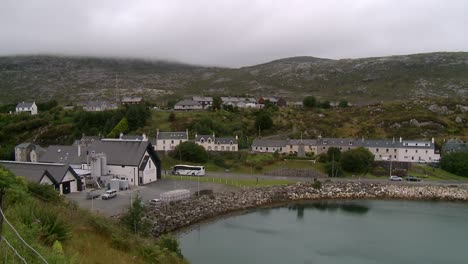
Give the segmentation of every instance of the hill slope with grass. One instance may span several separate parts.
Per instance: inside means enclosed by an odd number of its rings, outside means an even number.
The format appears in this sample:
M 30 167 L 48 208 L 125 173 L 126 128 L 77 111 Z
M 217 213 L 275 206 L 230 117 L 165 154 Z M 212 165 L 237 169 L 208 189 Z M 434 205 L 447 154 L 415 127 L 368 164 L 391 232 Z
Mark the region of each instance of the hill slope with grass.
M 76 102 L 101 99 L 115 100 L 126 95 L 140 95 L 150 100 L 165 101 L 191 94 L 273 96 L 280 96 L 292 99 L 298 99 L 311 94 L 323 99 L 333 100 L 344 99 L 357 103 L 363 103 L 414 98 L 449 97 L 468 98 L 468 52 L 440 52 L 397 56 L 335 60 L 310 57 L 295 57 L 278 60 L 263 64 L 235 69 L 195 66 L 178 63 L 129 59 L 45 56 L 20 56 L 0 57 L 0 91 L 3 95 L 0 99 L 0 104 L 29 100 L 45 100 L 53 98 L 63 102 Z
M 171 236 L 162 236 L 158 240 L 150 237 L 145 237 L 143 233 L 134 234 L 126 225 L 124 221 L 120 221 L 103 217 L 79 208 L 73 203 L 61 196 L 50 186 L 28 183 L 0 167 L 0 202 L 3 197 L 3 211 L 14 229 L 9 226 L 4 222 L 1 233 L 26 261 L 25 263 L 43 263 L 36 254 L 25 245 L 14 232 L 17 231 L 25 241 L 44 257 L 50 264 L 83 263 L 146 263 L 177 264 L 186 262 L 181 256 L 176 242 Z M 7 249 L 5 244 L 1 244 L 0 257 L 7 263 L 22 263 L 12 250 Z

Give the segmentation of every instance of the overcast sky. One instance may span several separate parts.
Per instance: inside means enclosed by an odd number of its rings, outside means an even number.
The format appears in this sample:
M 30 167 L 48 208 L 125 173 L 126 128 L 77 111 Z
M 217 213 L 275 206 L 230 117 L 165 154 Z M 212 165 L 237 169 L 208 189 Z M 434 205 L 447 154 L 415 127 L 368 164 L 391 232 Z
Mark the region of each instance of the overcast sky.
M 303 0 L 266 1 L 243 0 L 89 0 L 0 0 L 0 55 L 25 54 L 53 54 L 130 57 L 173 60 L 195 64 L 237 67 L 261 63 L 280 58 L 295 56 L 310 56 L 330 58 L 350 58 L 441 51 L 468 51 L 468 0 Z

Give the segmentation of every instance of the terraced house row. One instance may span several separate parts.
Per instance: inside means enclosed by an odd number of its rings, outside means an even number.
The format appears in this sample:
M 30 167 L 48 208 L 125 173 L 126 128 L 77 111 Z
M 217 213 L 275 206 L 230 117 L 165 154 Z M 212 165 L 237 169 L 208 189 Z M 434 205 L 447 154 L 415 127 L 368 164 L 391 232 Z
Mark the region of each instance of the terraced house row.
M 296 154 L 299 156 L 304 156 L 308 153 L 319 154 L 327 152 L 329 148 L 334 147 L 339 149 L 345 151 L 360 147 L 367 148 L 374 156 L 376 161 L 389 160 L 400 162 L 438 162 L 440 158 L 440 154 L 436 152 L 433 138 L 431 141 L 419 140 L 387 139 L 377 140 L 373 139 L 339 138 L 321 138 L 317 139 L 299 139 L 278 140 L 254 139 L 251 149 L 253 152 L 264 153 Z

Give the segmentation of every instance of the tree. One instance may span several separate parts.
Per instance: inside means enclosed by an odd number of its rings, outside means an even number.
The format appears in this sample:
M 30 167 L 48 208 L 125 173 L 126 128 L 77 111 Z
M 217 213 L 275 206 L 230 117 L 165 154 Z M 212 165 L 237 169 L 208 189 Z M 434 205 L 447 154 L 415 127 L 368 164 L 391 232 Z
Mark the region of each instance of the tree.
M 171 112 L 168 117 L 168 121 L 170 122 L 174 122 L 176 119 L 176 117 L 175 112 Z
M 137 194 L 129 209 L 125 215 L 121 219 L 122 223 L 124 223 L 129 229 L 134 231 L 134 233 L 148 234 L 151 225 L 150 221 L 143 217 L 145 216 L 145 209 L 141 197 Z
M 208 154 L 206 150 L 201 146 L 197 144 L 194 142 L 187 141 L 178 145 L 175 149 L 171 154 L 172 157 L 176 159 L 180 159 L 184 161 L 199 163 L 204 163 L 208 161 Z
M 329 101 L 324 101 L 320 103 L 320 107 L 324 109 L 329 109 L 331 106 Z
M 126 118 L 122 118 L 122 119 L 112 130 L 107 136 L 107 137 L 111 138 L 115 138 L 121 134 L 119 133 L 127 133 L 129 130 L 129 126 L 128 121 Z
M 442 169 L 460 176 L 468 177 L 468 152 L 452 152 L 454 153 L 445 154 L 442 158 L 440 164 Z
M 270 114 L 266 111 L 261 111 L 257 116 L 255 122 L 255 128 L 258 129 L 264 130 L 269 129 L 273 126 L 273 121 L 270 116 Z
M 313 96 L 308 96 L 303 99 L 303 103 L 304 107 L 311 108 L 312 108 L 316 107 L 317 103 L 317 101 L 315 97 Z
M 146 124 L 146 120 L 150 117 L 151 114 L 149 110 L 143 105 L 130 105 L 128 109 L 126 115 L 128 122 L 129 130 L 132 131 L 136 130 L 137 128 L 142 127 Z
M 330 162 L 334 161 L 335 162 L 339 162 L 341 159 L 341 154 L 342 154 L 340 149 L 336 147 L 330 147 L 327 151 L 327 160 Z
M 220 97 L 218 96 L 217 96 L 213 98 L 212 110 L 220 110 L 222 106 L 222 101 Z
M 358 173 L 364 173 L 370 171 L 374 163 L 374 157 L 372 153 L 368 149 L 361 147 L 355 149 L 349 150 L 341 154 L 341 165 L 344 170 L 349 172 Z
M 341 100 L 339 103 L 339 107 L 344 108 L 348 107 L 349 105 L 349 103 L 345 100 Z

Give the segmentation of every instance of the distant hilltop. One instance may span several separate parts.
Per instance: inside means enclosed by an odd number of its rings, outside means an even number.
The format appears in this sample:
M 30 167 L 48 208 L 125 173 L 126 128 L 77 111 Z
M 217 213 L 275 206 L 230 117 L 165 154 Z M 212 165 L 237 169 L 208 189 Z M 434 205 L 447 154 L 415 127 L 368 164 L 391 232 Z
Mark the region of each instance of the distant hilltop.
M 96 100 L 113 100 L 123 96 L 141 96 L 146 100 L 165 101 L 189 95 L 224 95 L 260 97 L 265 96 L 274 96 L 289 99 L 299 99 L 307 95 L 312 95 L 325 100 L 345 99 L 354 103 L 389 101 L 419 98 L 468 98 L 468 52 L 440 52 L 409 55 L 336 60 L 311 57 L 292 57 L 252 66 L 233 69 L 227 68 L 198 66 L 172 62 L 131 59 L 51 56 L 16 56 L 0 57 L 0 104 L 10 104 L 26 100 L 46 101 L 53 98 L 64 103 L 69 103 Z

